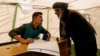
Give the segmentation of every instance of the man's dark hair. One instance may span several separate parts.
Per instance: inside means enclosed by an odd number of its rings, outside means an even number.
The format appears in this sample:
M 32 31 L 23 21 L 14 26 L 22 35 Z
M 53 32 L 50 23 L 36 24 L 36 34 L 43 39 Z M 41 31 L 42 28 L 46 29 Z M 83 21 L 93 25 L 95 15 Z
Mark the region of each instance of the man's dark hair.
M 39 15 L 42 15 L 42 12 L 34 12 L 32 16 L 32 19 L 35 19 L 33 18 Z
M 60 2 L 56 2 L 53 4 L 53 8 L 57 8 L 66 9 L 68 8 L 68 3 Z

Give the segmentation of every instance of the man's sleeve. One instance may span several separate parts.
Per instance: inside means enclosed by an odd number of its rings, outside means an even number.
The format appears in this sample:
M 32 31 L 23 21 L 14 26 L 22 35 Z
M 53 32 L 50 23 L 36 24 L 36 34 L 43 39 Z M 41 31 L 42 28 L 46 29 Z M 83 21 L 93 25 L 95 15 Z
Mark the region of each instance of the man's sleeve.
M 49 33 L 49 34 L 51 33 L 44 28 L 43 26 L 42 29 L 41 33 L 46 34 L 44 33 Z
M 25 28 L 25 24 L 21 26 L 12 30 L 9 32 L 9 36 L 13 38 L 15 35 L 21 35 L 22 36 L 24 32 Z

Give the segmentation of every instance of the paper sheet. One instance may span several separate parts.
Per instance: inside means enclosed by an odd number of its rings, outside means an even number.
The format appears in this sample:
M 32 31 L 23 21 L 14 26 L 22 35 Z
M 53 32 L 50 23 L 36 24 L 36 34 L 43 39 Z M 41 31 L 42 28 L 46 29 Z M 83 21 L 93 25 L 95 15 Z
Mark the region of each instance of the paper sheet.
M 58 45 L 56 40 L 53 40 L 47 41 L 39 39 L 40 40 L 34 40 L 34 43 L 30 43 L 28 46 L 27 52 L 28 51 L 33 51 L 38 52 L 45 53 L 57 56 L 60 56 L 59 49 Z

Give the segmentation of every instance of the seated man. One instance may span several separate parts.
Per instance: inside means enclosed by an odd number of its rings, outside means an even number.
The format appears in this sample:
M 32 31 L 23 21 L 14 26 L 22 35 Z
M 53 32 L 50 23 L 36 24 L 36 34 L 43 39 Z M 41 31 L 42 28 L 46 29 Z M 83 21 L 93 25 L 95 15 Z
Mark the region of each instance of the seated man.
M 38 35 L 41 33 L 49 35 L 48 36 L 48 37 L 44 39 L 48 41 L 50 40 L 50 33 L 46 30 L 44 29 L 42 25 L 41 25 L 43 20 L 42 17 L 42 12 L 35 12 L 34 14 L 33 12 L 32 18 L 32 22 L 30 23 L 23 24 L 23 25 L 19 27 L 14 29 L 9 32 L 9 36 L 10 36 L 15 39 L 22 43 L 26 44 L 29 43 L 33 42 L 33 39 L 38 39 Z

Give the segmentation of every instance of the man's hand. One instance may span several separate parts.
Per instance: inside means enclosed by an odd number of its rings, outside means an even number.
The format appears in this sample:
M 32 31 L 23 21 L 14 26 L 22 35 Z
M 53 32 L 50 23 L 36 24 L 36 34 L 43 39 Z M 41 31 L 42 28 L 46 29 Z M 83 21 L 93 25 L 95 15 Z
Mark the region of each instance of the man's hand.
M 60 37 L 60 40 L 65 40 L 64 37 Z
M 46 41 L 49 41 L 50 39 L 50 37 L 47 37 Z
M 20 35 L 15 35 L 14 38 L 20 42 L 24 44 L 32 43 L 34 41 L 32 40 L 34 39 L 30 38 L 25 39 L 19 36 Z
M 32 38 L 28 38 L 25 40 L 29 43 L 32 43 L 33 41 L 33 39 Z
M 46 41 L 50 41 L 51 35 L 49 34 L 47 34 L 48 36 L 46 40 Z
M 60 37 L 59 40 L 59 42 L 63 42 L 67 40 L 66 38 L 62 37 Z
M 31 38 L 26 38 L 28 39 L 23 39 L 25 40 L 21 41 L 21 43 L 26 44 L 34 42 L 33 41 L 33 39 Z

